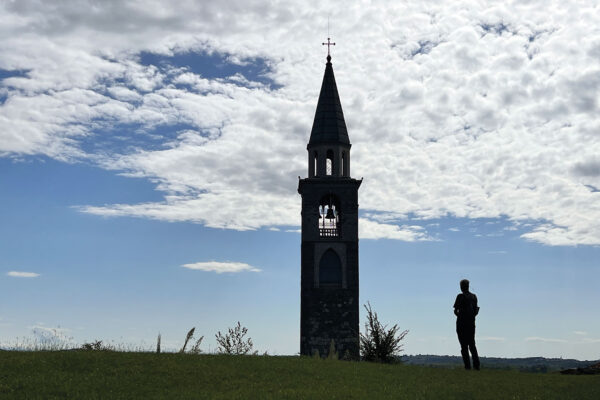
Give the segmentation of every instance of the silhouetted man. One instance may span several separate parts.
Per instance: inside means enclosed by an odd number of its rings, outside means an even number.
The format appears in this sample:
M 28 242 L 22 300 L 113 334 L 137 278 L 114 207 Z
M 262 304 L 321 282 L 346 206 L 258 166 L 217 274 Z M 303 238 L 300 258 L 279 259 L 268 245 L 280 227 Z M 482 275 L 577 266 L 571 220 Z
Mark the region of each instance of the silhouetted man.
M 473 360 L 473 366 L 475 370 L 480 370 L 480 364 L 475 342 L 475 318 L 479 311 L 477 303 L 477 296 L 469 291 L 469 282 L 466 278 L 460 281 L 460 286 L 462 293 L 457 295 L 454 305 L 454 314 L 457 316 L 456 327 L 458 337 L 461 347 L 461 353 L 466 370 L 471 370 L 471 365 L 469 351 L 470 350 Z

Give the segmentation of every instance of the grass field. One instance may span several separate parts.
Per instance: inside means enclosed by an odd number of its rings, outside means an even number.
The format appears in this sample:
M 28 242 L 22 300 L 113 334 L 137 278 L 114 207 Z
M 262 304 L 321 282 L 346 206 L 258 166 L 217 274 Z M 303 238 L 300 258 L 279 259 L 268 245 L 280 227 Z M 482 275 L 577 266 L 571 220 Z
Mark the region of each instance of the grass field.
M 399 365 L 384 365 L 361 362 L 351 362 L 294 357 L 199 355 L 165 353 L 161 354 L 124 352 L 94 351 L 19 352 L 13 351 L 0 351 L 0 399 L 131 399 L 135 398 L 156 399 L 375 399 L 600 399 L 600 376 L 565 376 L 558 374 L 535 374 L 496 370 L 469 371 L 454 369 Z

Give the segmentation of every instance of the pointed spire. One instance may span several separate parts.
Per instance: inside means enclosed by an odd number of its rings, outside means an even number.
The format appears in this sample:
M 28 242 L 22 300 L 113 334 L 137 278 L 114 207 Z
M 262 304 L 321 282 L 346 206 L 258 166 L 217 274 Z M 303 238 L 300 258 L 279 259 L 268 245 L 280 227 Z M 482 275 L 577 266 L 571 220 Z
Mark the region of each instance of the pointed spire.
M 332 67 L 330 54 L 328 54 L 326 66 L 316 111 L 310 138 L 308 145 L 322 143 L 333 143 L 350 144 L 341 104 Z

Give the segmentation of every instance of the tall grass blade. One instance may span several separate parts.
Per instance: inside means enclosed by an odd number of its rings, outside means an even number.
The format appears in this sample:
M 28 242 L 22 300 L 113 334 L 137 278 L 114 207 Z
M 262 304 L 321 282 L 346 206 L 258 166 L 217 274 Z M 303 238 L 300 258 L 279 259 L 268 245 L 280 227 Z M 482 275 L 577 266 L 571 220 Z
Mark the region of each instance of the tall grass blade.
M 193 336 L 195 329 L 195 327 L 193 327 L 188 333 L 185 340 L 184 344 L 180 351 L 180 353 L 184 353 L 185 351 L 185 349 L 189 341 Z

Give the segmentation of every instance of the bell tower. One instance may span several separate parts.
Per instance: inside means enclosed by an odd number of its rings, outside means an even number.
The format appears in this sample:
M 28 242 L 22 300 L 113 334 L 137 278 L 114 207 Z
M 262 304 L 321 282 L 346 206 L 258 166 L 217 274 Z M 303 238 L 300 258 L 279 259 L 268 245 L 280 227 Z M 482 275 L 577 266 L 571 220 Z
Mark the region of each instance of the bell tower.
M 328 355 L 332 339 L 339 357 L 348 356 L 357 360 L 359 356 L 359 303 L 358 216 L 358 189 L 363 181 L 350 178 L 350 143 L 333 71 L 330 54 L 329 53 L 308 146 L 308 177 L 299 180 L 298 191 L 302 198 L 301 291 L 300 354 L 309 356 L 317 352 L 322 356 Z

